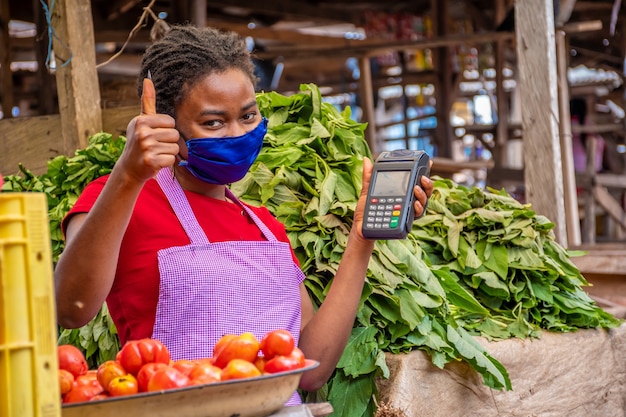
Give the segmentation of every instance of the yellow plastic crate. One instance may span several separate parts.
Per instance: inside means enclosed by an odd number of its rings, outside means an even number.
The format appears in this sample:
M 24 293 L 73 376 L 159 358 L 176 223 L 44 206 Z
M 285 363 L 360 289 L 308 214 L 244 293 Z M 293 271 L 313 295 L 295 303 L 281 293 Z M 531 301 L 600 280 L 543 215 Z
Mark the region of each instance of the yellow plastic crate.
M 42 193 L 0 193 L 0 417 L 61 417 L 60 395 L 58 379 L 57 334 L 50 236 L 46 196 Z

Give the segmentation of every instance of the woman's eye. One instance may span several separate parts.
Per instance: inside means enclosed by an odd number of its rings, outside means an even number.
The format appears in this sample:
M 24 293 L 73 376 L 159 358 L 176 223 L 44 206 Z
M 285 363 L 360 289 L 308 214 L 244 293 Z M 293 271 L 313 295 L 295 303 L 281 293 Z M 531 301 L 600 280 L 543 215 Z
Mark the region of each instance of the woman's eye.
M 209 128 L 217 128 L 221 126 L 222 124 L 222 122 L 218 120 L 209 120 L 205 122 L 204 121 L 203 125 Z
M 254 120 L 256 117 L 257 113 L 255 112 L 251 112 L 249 113 L 248 113 L 243 116 L 243 120 L 248 121 Z

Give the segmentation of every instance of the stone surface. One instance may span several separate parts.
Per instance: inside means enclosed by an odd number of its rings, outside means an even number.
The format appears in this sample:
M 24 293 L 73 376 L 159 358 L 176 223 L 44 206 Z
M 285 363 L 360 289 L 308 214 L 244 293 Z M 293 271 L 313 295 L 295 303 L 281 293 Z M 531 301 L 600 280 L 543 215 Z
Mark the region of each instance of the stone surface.
M 481 376 L 465 363 L 451 363 L 442 369 L 433 366 L 428 357 L 420 351 L 399 355 L 388 355 L 387 360 L 390 370 L 390 378 L 379 380 L 380 401 L 402 411 L 409 417 L 580 417 L 615 417 L 626 416 L 626 325 L 610 330 L 582 330 L 571 333 L 558 333 L 544 332 L 540 339 L 513 339 L 496 342 L 489 342 L 481 338 L 477 339 L 491 355 L 500 361 L 509 373 L 513 388 L 510 392 L 490 389 L 483 384 Z

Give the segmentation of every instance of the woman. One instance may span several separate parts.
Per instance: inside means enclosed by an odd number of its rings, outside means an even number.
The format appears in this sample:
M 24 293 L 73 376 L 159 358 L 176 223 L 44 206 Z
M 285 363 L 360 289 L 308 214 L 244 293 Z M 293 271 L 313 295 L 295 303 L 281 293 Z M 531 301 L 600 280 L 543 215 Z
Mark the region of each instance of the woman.
M 258 337 L 275 328 L 290 329 L 305 357 L 320 361 L 320 366 L 302 376 L 300 388 L 310 391 L 319 389 L 330 377 L 345 347 L 352 328 L 374 242 L 361 235 L 364 200 L 372 169 L 371 161 L 364 160 L 363 187 L 345 253 L 323 305 L 315 312 L 303 282 L 304 278 L 283 227 L 265 208 L 255 208 L 239 202 L 226 186 L 242 178 L 260 151 L 267 126 L 256 105 L 254 68 L 244 41 L 234 33 L 223 33 L 208 28 L 200 29 L 190 26 L 177 26 L 147 49 L 142 61 L 140 79 L 141 114 L 129 122 L 126 147 L 110 175 L 95 181 L 87 187 L 63 223 L 67 244 L 55 270 L 58 322 L 66 328 L 80 327 L 93 318 L 106 300 L 122 342 L 145 337 L 157 338 L 167 345 L 174 359 L 211 356 L 214 343 L 222 334 L 252 332 Z M 426 177 L 416 189 L 415 216 L 420 216 L 432 191 L 432 182 Z

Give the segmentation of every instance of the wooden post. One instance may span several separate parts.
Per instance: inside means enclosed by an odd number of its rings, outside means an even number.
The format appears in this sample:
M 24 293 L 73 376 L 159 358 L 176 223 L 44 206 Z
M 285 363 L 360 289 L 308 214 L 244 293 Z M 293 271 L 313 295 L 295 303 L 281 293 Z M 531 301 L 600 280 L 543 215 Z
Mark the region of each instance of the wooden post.
M 38 35 L 34 41 L 34 46 L 37 63 L 37 98 L 40 115 L 54 114 L 58 113 L 56 106 L 56 86 L 54 80 L 54 75 L 50 73 L 45 63 L 47 58 L 48 50 L 48 29 L 44 11 L 39 0 L 32 0 L 34 12 L 34 19 Z
M 562 153 L 564 195 L 566 218 L 566 223 L 568 242 L 570 246 L 580 246 L 581 242 L 580 225 L 580 218 L 578 208 L 578 203 L 573 156 L 572 137 L 569 104 L 570 100 L 567 73 L 569 65 L 567 57 L 568 53 L 566 34 L 561 29 L 556 32 L 556 43 L 559 99 L 559 110 L 560 142 Z
M 192 0 L 191 5 L 191 19 L 193 24 L 198 27 L 206 27 L 207 23 L 207 0 Z
M 95 45 L 91 4 L 90 0 L 55 0 L 52 12 L 52 23 L 56 36 L 53 43 L 56 61 L 56 75 L 58 96 L 64 145 L 63 152 L 70 153 L 79 148 L 85 148 L 89 136 L 102 130 L 102 122 L 100 92 L 96 68 Z
M 12 109 L 14 105 L 13 83 L 12 79 L 11 60 L 11 43 L 9 31 L 10 11 L 8 1 L 0 1 L 0 83 L 2 94 L 1 109 L 5 118 L 12 118 Z
M 555 224 L 554 233 L 557 242 L 567 247 L 567 238 L 563 192 L 563 176 L 561 150 L 559 139 L 559 110 L 558 103 L 554 19 L 553 0 L 526 0 L 515 3 L 515 24 L 519 80 L 518 87 L 522 104 L 522 121 L 524 140 L 525 185 L 527 200 L 537 213 L 546 217 Z
M 436 134 L 437 156 L 450 158 L 452 155 L 452 140 L 453 136 L 450 121 L 450 113 L 452 106 L 452 70 L 450 52 L 450 47 L 446 45 L 436 49 L 434 56 L 435 66 L 438 79 L 435 92 L 436 94 L 436 107 L 437 121 Z M 436 36 L 445 36 L 448 32 L 448 0 L 431 0 L 431 10 L 433 10 L 433 28 Z
M 374 158 L 383 150 L 377 140 L 375 114 L 374 104 L 373 85 L 370 60 L 369 56 L 366 55 L 360 58 L 360 80 L 361 102 L 363 114 L 363 122 L 367 122 L 367 127 L 365 131 L 365 137 Z

